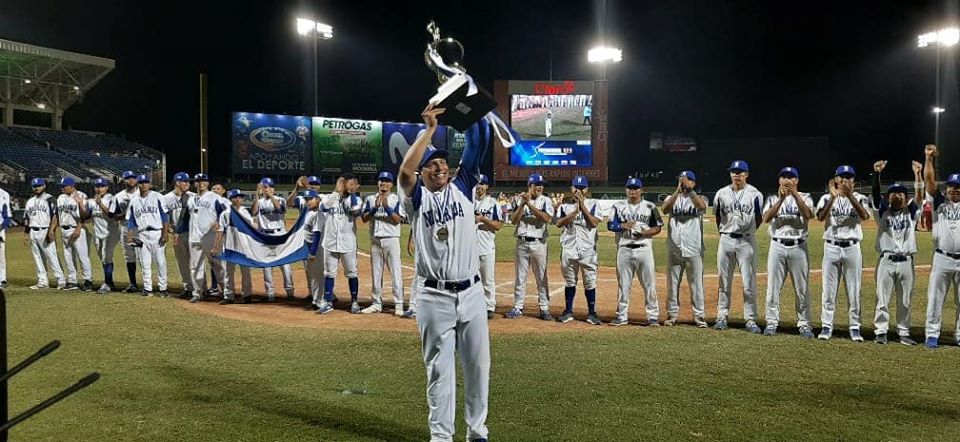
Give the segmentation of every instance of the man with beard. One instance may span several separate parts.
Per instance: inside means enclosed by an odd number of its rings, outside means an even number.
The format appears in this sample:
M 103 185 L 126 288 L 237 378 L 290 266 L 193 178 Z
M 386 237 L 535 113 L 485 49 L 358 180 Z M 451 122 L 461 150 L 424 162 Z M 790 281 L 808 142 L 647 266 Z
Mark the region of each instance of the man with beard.
M 137 186 L 137 175 L 131 171 L 123 171 L 122 178 L 125 189 L 117 193 L 111 201 L 110 212 L 113 216 L 114 220 L 118 221 L 120 226 L 120 238 L 127 238 L 127 222 L 126 215 L 128 210 L 129 202 L 138 191 Z M 138 293 L 140 290 L 136 282 L 136 263 L 138 260 L 139 249 L 124 241 L 122 244 L 128 277 L 130 283 L 124 291 L 126 293 Z
M 86 231 L 84 227 L 84 218 L 80 209 L 86 205 L 86 195 L 75 188 L 76 184 L 74 178 L 66 177 L 60 180 L 62 192 L 57 199 L 57 213 L 59 221 L 65 263 L 67 268 L 67 281 L 66 290 L 76 290 L 89 291 L 93 290 L 92 281 L 92 267 L 90 262 Z M 83 284 L 79 284 L 78 276 L 83 278 Z
M 31 185 L 34 195 L 25 203 L 24 218 L 24 224 L 25 230 L 24 243 L 30 247 L 36 268 L 38 280 L 37 284 L 30 286 L 31 290 L 44 289 L 49 287 L 47 272 L 48 265 L 57 281 L 57 289 L 62 290 L 66 288 L 66 281 L 60 266 L 55 239 L 55 230 L 58 226 L 57 207 L 55 199 L 49 194 L 45 192 L 46 182 L 41 178 L 32 178 Z
M 157 266 L 157 280 L 160 297 L 167 297 L 167 271 L 165 251 L 165 246 L 168 237 L 169 219 L 163 204 L 163 197 L 159 192 L 153 191 L 150 176 L 143 174 L 137 177 L 139 192 L 130 202 L 128 217 L 128 232 L 125 241 L 134 242 L 141 248 L 140 252 L 143 287 L 142 295 L 146 297 L 152 296 L 152 282 L 151 267 L 154 262 Z
M 98 294 L 107 294 L 117 289 L 113 277 L 113 257 L 117 246 L 121 240 L 119 223 L 110 215 L 110 207 L 114 198 L 109 192 L 109 182 L 103 178 L 97 178 L 94 182 L 94 198 L 87 198 L 87 204 L 81 208 L 83 217 L 89 216 L 93 220 L 94 234 L 94 245 L 98 256 L 101 261 L 104 274 L 104 282 L 97 291 Z
M 384 265 L 388 267 L 392 277 L 394 309 L 395 316 L 403 316 L 403 283 L 400 250 L 400 224 L 404 221 L 406 214 L 399 197 L 392 192 L 394 176 L 390 171 L 382 171 L 378 177 L 378 192 L 367 197 L 364 204 L 362 220 L 370 225 L 372 289 L 371 295 L 374 302 L 361 312 L 365 314 L 378 313 L 382 311 L 382 292 Z
M 169 214 L 171 231 L 176 235 L 174 241 L 174 252 L 183 286 L 181 296 L 187 296 L 192 294 L 193 290 L 190 266 L 190 257 L 189 240 L 179 240 L 181 234 L 188 234 L 188 223 L 182 222 L 186 213 L 185 209 L 189 201 L 194 195 L 190 190 L 190 176 L 184 172 L 179 172 L 174 175 L 174 189 L 164 195 L 164 208 Z

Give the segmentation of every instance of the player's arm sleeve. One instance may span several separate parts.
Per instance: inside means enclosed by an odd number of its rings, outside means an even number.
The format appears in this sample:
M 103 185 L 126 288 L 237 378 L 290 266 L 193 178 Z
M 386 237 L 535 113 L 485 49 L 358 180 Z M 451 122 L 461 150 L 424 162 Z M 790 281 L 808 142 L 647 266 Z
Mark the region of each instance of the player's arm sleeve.
M 0 228 L 5 229 L 9 228 L 12 221 L 12 219 L 8 202 L 4 202 L 0 211 L 0 216 L 2 216 L 2 223 L 0 223 Z
M 614 232 L 619 232 L 623 230 L 621 225 L 621 221 L 619 216 L 619 212 L 617 206 L 613 206 L 613 215 L 607 225 L 608 230 Z
M 214 207 L 217 215 L 218 216 L 226 210 L 226 208 L 219 200 L 214 203 Z
M 662 217 L 658 208 L 654 204 L 651 211 L 651 220 L 650 227 L 662 227 L 663 225 Z
M 714 209 L 715 221 L 717 227 L 719 230 L 721 223 L 721 219 L 723 211 L 722 207 L 719 203 L 719 199 L 720 193 L 718 192 L 715 196 L 713 201 L 714 205 Z
M 135 229 L 137 228 L 137 224 L 135 216 L 131 213 L 132 211 L 132 205 L 128 209 L 126 217 L 127 221 L 127 228 L 130 229 Z
M 758 193 L 754 199 L 754 208 L 755 226 L 758 227 L 762 224 L 762 195 Z
M 492 141 L 493 131 L 498 129 L 492 126 L 485 117 L 469 128 L 465 134 L 466 143 L 461 158 L 459 170 L 455 183 L 472 202 L 475 196 L 472 190 L 479 180 L 480 165 Z M 506 128 L 516 139 L 520 138 L 512 129 Z
M 163 224 L 167 224 L 168 223 L 170 219 L 168 214 L 163 205 L 162 201 L 158 200 L 158 208 L 161 218 L 161 220 Z
M 499 204 L 500 203 L 498 203 L 494 205 L 491 216 L 491 220 L 498 221 L 502 221 L 500 211 L 501 213 L 501 208 Z
M 915 200 L 911 200 L 907 207 L 910 214 L 912 220 L 916 221 L 917 218 L 921 209 L 921 208 L 917 203 Z
M 312 241 L 309 246 L 309 254 L 312 256 L 316 256 L 318 251 L 321 240 L 321 231 L 313 231 L 312 234 Z
M 881 190 L 880 173 L 875 173 L 871 188 L 871 196 L 873 207 L 877 208 L 878 210 L 882 210 L 882 200 Z M 882 211 L 881 214 L 882 217 Z

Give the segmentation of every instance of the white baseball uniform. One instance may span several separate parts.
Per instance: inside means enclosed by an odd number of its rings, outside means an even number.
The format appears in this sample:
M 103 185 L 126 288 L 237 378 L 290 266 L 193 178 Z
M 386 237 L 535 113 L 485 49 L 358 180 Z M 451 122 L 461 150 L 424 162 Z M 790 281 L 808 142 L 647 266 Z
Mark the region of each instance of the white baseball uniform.
M 911 200 L 906 206 L 898 210 L 892 209 L 876 187 L 873 196 L 874 215 L 878 229 L 876 241 L 876 247 L 879 257 L 876 274 L 877 292 L 877 304 L 874 322 L 876 336 L 885 335 L 889 329 L 889 305 L 891 294 L 895 292 L 897 296 L 897 331 L 899 336 L 908 337 L 910 332 L 910 320 L 911 302 L 915 272 L 913 258 L 917 251 L 916 240 L 916 225 L 919 218 L 920 208 L 916 202 Z
M 140 191 L 135 186 L 134 188 L 117 192 L 111 202 L 110 211 L 117 216 L 126 216 L 130 200 Z M 122 248 L 124 252 L 125 262 L 128 264 L 135 264 L 138 260 L 139 248 L 127 243 L 125 239 L 127 235 L 126 217 L 119 222 Z M 135 284 L 135 281 L 130 281 L 131 284 Z
M 486 301 L 487 311 L 493 312 L 496 307 L 496 283 L 495 276 L 496 254 L 496 232 L 480 229 L 481 223 L 477 223 L 478 233 L 477 232 L 479 263 L 479 271 Z M 475 214 L 494 221 L 501 221 L 500 207 L 496 199 L 489 195 L 485 195 L 481 200 L 475 202 Z
M 6 231 L 10 224 L 12 213 L 9 194 L 4 190 L 0 188 L 0 283 L 7 283 L 6 256 L 5 249 L 6 243 Z
M 934 195 L 927 194 L 925 198 L 933 204 L 933 223 L 932 234 L 935 251 L 928 286 L 925 334 L 927 338 L 939 338 L 941 329 L 942 311 L 946 295 L 952 286 L 955 303 L 960 306 L 960 294 L 957 289 L 960 284 L 960 203 L 952 203 L 939 191 Z M 958 309 L 956 319 L 955 338 L 960 340 L 960 309 Z
M 860 218 L 850 200 L 843 196 L 838 196 L 831 208 L 830 213 L 826 220 L 823 237 L 825 242 L 823 254 L 822 275 L 823 283 L 821 309 L 821 320 L 824 327 L 833 327 L 833 323 L 839 286 L 839 276 L 843 275 L 849 306 L 849 329 L 860 329 L 860 293 L 862 273 L 862 257 L 860 243 L 863 237 Z M 870 208 L 869 200 L 862 194 L 854 192 L 853 196 L 866 208 Z M 823 209 L 832 197 L 828 194 L 822 197 L 817 206 L 817 214 Z
M 112 278 L 113 268 L 113 258 L 117 245 L 121 242 L 120 229 L 120 223 L 111 216 L 110 212 L 110 208 L 113 202 L 113 195 L 106 193 L 100 197 L 100 204 L 98 204 L 95 197 L 87 199 L 87 209 L 90 213 L 94 229 L 94 244 L 97 254 L 103 265 L 105 275 L 110 275 L 111 280 L 105 281 L 106 283 L 113 284 Z
M 357 259 L 356 219 L 360 216 L 362 208 L 362 201 L 357 195 L 352 194 L 343 199 L 338 192 L 333 192 L 325 198 L 321 206 L 324 213 L 323 243 L 325 284 L 325 296 L 332 295 L 333 283 L 339 265 L 342 261 L 345 276 L 350 284 L 351 300 L 356 302 L 358 286 Z
M 165 244 L 160 243 L 164 228 L 168 227 L 169 218 L 164 206 L 163 195 L 158 192 L 150 190 L 145 196 L 139 191 L 131 200 L 128 207 L 128 230 L 136 230 L 137 238 L 143 243 L 139 254 L 140 258 L 143 291 L 148 293 L 153 290 L 152 277 L 152 262 L 157 264 L 157 273 L 158 291 L 167 291 L 167 271 L 165 251 Z
M 323 231 L 325 224 L 325 215 L 320 209 L 312 210 L 307 213 L 305 220 L 306 225 L 309 226 L 310 234 L 306 236 L 306 241 L 309 249 L 314 257 L 313 259 L 308 259 L 304 264 L 310 296 L 313 304 L 319 307 L 323 307 L 328 300 L 325 299 L 323 291 L 324 257 L 322 245 Z M 300 208 L 304 207 L 302 200 L 297 207 Z
M 718 320 L 729 316 L 734 268 L 738 265 L 743 280 L 744 318 L 748 322 L 757 320 L 757 293 L 756 270 L 758 263 L 758 257 L 756 251 L 756 230 L 762 215 L 763 195 L 752 185 L 746 184 L 744 188 L 735 191 L 731 185 L 726 186 L 718 191 L 714 198 L 715 213 L 720 237 L 717 256 L 719 279 Z
M 176 189 L 164 194 L 164 201 L 165 209 L 169 214 L 172 233 L 183 236 L 173 247 L 184 291 L 193 292 L 190 260 L 189 223 L 183 219 L 186 212 L 184 210 L 195 193 L 188 191 L 178 195 Z
M 241 296 L 246 299 L 251 297 L 252 293 L 252 284 L 251 271 L 249 267 L 238 265 L 226 260 L 220 260 L 223 274 L 223 295 L 225 299 L 231 300 L 235 300 L 235 270 L 239 266 L 241 277 Z M 241 206 L 238 210 L 231 205 L 228 209 L 221 212 L 219 216 L 218 225 L 219 230 L 225 234 L 229 228 L 233 227 L 231 220 L 231 213 L 235 211 L 251 225 L 255 225 L 255 221 L 247 208 Z M 222 253 L 223 249 L 216 251 Z
M 572 222 L 562 227 L 559 240 L 561 248 L 560 265 L 566 288 L 575 288 L 578 281 L 578 276 L 582 274 L 584 290 L 596 290 L 597 282 L 598 256 L 597 251 L 597 226 L 588 227 L 584 216 L 577 203 L 572 204 L 561 204 L 556 213 L 556 220 L 577 213 Z M 584 203 L 591 215 L 598 217 L 597 202 L 592 199 L 586 199 Z
M 187 208 L 189 212 L 189 227 L 190 259 L 192 274 L 193 296 L 199 299 L 206 288 L 206 271 L 205 260 L 209 261 L 215 278 L 222 281 L 220 273 L 222 266 L 219 260 L 210 257 L 209 253 L 213 248 L 216 236 L 216 226 L 219 221 L 219 216 L 227 207 L 220 196 L 210 191 L 192 196 L 188 201 Z
M 614 231 L 617 250 L 618 305 L 616 316 L 622 321 L 627 321 L 633 279 L 636 275 L 645 291 L 645 308 L 649 323 L 659 322 L 659 304 L 656 291 L 655 264 L 651 238 L 642 236 L 641 231 L 663 225 L 658 209 L 654 203 L 642 199 L 634 205 L 625 200 L 614 204 L 610 227 Z M 631 222 L 635 224 L 629 229 L 623 228 L 622 224 Z
M 549 222 L 545 222 L 535 216 L 527 205 L 515 200 L 513 210 L 522 210 L 523 214 L 515 230 L 517 245 L 515 259 L 515 280 L 514 309 L 523 311 L 524 305 L 527 279 L 531 268 L 537 285 L 538 299 L 538 304 L 541 311 L 548 311 L 550 297 L 547 271 L 548 249 L 548 230 Z M 551 216 L 555 213 L 555 209 L 552 200 L 543 194 L 530 201 L 537 209 Z
M 768 230 L 771 240 L 769 248 L 767 266 L 766 321 L 767 326 L 778 326 L 780 318 L 780 305 L 782 288 L 789 273 L 796 293 L 795 306 L 798 328 L 810 327 L 809 268 L 809 256 L 807 243 L 809 232 L 808 226 L 809 220 L 802 215 L 794 195 L 786 195 L 777 214 L 769 221 Z M 763 208 L 763 213 L 774 207 L 779 199 L 779 195 L 772 195 L 767 198 Z M 815 206 L 809 194 L 798 192 L 806 206 L 813 211 Z
M 363 213 L 374 212 L 370 223 L 372 290 L 373 305 L 382 305 L 382 292 L 384 263 L 389 267 L 392 279 L 394 304 L 399 311 L 403 311 L 403 279 L 401 263 L 401 250 L 400 245 L 401 225 L 392 223 L 389 219 L 392 213 L 398 213 L 401 218 L 406 218 L 406 212 L 398 196 L 392 192 L 386 195 L 387 208 L 377 205 L 378 194 L 367 196 L 363 208 Z
M 25 205 L 24 224 L 30 237 L 30 243 L 38 278 L 37 287 L 44 288 L 49 286 L 46 266 L 48 266 L 56 279 L 58 288 L 65 286 L 66 281 L 60 265 L 55 241 L 47 241 L 53 218 L 58 215 L 56 201 L 49 193 L 44 193 L 38 196 L 31 197 Z
M 260 231 L 269 235 L 281 235 L 287 232 L 285 220 L 286 208 L 286 202 L 281 198 L 275 195 L 272 199 L 264 195 L 258 202 L 256 217 L 258 219 Z M 294 289 L 292 269 L 290 264 L 286 264 L 281 267 L 284 280 L 284 288 L 287 296 L 294 296 Z M 263 273 L 265 290 L 268 297 L 274 296 L 275 292 L 273 281 L 273 268 L 264 268 Z M 274 202 L 280 206 L 278 207 Z
M 691 295 L 692 312 L 695 320 L 704 320 L 703 258 L 706 244 L 703 239 L 703 218 L 705 211 L 697 208 L 688 194 L 680 193 L 676 198 L 670 213 L 667 238 L 668 254 L 667 312 L 670 319 L 676 319 L 679 314 L 680 304 L 679 300 L 680 286 L 684 272 L 686 272 L 688 285 Z M 703 198 L 706 206 L 705 198 L 697 194 L 696 198 Z
M 75 190 L 72 195 L 62 194 L 57 197 L 57 212 L 67 273 L 66 278 L 68 284 L 78 284 L 78 262 L 79 264 L 79 276 L 85 281 L 92 281 L 92 270 L 87 242 L 87 237 L 81 217 L 79 204 L 74 199 L 75 195 L 83 199 L 85 204 L 86 195 L 82 192 Z M 80 228 L 79 235 L 74 239 L 70 238 Z

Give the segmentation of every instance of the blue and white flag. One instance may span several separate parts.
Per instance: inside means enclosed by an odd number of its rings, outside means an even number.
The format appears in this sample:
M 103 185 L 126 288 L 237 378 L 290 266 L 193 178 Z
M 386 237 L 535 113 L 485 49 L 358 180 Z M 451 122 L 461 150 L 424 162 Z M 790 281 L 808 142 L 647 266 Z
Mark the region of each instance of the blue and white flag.
M 225 231 L 224 251 L 220 258 L 226 261 L 243 266 L 255 268 L 269 268 L 289 264 L 307 259 L 309 251 L 305 239 L 310 233 L 308 228 L 305 224 L 305 216 L 308 211 L 302 211 L 293 227 L 287 233 L 280 235 L 270 235 L 260 232 L 235 211 L 231 211 L 230 224 Z

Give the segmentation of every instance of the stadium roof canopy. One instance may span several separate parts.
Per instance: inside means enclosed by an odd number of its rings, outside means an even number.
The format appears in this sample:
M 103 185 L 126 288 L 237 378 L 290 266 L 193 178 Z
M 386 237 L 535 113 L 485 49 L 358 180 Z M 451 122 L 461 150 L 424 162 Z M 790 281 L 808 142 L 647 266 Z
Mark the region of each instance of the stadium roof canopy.
M 37 46 L 0 39 L 0 103 L 4 108 L 4 124 L 12 125 L 13 109 L 54 114 L 53 127 L 58 128 L 63 112 L 78 100 L 114 68 L 116 64 L 114 60 L 88 55 Z

